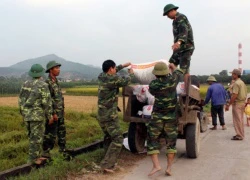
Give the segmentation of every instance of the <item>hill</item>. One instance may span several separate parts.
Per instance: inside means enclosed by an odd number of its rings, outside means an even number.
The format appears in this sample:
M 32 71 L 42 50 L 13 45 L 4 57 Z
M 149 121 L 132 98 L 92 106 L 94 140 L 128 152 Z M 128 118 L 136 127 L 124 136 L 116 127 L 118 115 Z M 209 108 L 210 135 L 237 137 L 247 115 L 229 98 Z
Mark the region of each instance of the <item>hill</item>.
M 42 65 L 46 69 L 46 65 L 49 61 L 54 60 L 62 64 L 61 69 L 60 77 L 64 79 L 73 79 L 71 80 L 78 79 L 83 79 L 87 80 L 96 79 L 98 75 L 101 71 L 101 68 L 90 66 L 92 65 L 86 65 L 79 63 L 68 61 L 54 54 L 49 54 L 51 55 L 48 55 L 36 58 L 25 60 L 8 67 L 0 67 L 0 76 L 15 76 L 19 77 L 27 73 L 32 64 L 38 63 Z

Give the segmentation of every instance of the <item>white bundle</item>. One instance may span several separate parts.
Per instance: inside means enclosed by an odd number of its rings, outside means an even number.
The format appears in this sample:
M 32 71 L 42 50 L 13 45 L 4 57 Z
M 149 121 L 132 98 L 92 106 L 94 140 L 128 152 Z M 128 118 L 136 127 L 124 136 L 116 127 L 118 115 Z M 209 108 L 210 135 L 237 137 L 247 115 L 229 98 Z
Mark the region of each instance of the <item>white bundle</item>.
M 163 62 L 167 64 L 168 67 L 169 63 L 167 60 L 161 59 L 162 60 L 158 60 L 146 63 L 136 64 L 130 64 L 132 65 L 128 68 L 132 68 L 134 72 L 134 74 L 136 78 L 140 84 L 148 84 L 153 80 L 155 79 L 155 75 L 152 74 L 152 72 L 156 63 L 161 62 Z
M 150 94 L 149 90 L 148 92 L 149 86 L 147 85 L 138 85 L 134 86 L 133 90 L 133 94 L 136 95 L 137 100 L 143 103 L 146 103 L 147 101 L 147 104 L 152 105 L 154 104 L 154 100 L 155 100 L 154 96 Z

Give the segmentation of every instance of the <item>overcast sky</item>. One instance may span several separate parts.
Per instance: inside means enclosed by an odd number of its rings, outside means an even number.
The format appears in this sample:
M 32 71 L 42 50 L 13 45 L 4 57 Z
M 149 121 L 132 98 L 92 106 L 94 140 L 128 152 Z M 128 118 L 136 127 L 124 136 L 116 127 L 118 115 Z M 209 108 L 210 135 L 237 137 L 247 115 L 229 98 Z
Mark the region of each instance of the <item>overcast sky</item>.
M 208 75 L 221 72 L 220 71 L 225 69 L 229 71 L 238 67 L 238 44 L 241 42 L 243 46 L 243 69 L 250 69 L 250 0 L 211 0 L 207 1 L 201 0 L 174 0 L 170 1 L 164 0 L 0 0 L 0 20 L 1 24 L 0 29 L 0 67 L 9 66 L 26 59 L 39 57 L 49 54 L 55 54 L 67 60 L 84 64 L 91 64 L 95 66 L 101 67 L 103 61 L 107 59 L 112 59 L 118 64 L 130 61 L 133 63 L 141 63 L 148 62 L 160 59 L 169 59 L 172 53 L 171 46 L 173 42 L 172 25 L 172 20 L 162 16 L 164 6 L 169 3 L 173 3 L 179 7 L 178 11 L 187 16 L 193 28 L 195 44 L 196 48 L 192 57 L 191 64 L 191 74 L 202 75 Z

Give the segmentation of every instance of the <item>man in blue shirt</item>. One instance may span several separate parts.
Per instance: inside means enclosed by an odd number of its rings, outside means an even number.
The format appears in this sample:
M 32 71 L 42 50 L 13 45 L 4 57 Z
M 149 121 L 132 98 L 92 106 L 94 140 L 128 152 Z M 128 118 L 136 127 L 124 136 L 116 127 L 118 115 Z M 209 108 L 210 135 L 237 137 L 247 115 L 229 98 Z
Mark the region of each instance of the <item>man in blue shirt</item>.
M 204 106 L 205 105 L 210 101 L 211 98 L 211 113 L 213 127 L 209 129 L 213 130 L 216 130 L 217 128 L 217 113 L 219 118 L 220 124 L 222 126 L 222 130 L 226 130 L 224 118 L 224 106 L 226 103 L 226 91 L 222 85 L 218 83 L 214 76 L 209 76 L 207 80 L 208 84 L 210 85 L 207 91 L 206 98 L 204 102 Z

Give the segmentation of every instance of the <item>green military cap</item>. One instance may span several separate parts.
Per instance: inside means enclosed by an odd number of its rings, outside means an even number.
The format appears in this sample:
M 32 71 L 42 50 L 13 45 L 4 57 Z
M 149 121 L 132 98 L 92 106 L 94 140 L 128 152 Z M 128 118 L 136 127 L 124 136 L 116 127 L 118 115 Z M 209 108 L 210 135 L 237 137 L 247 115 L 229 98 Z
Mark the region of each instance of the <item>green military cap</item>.
M 52 61 L 48 62 L 46 67 L 47 67 L 46 73 L 48 73 L 50 69 L 57 66 L 61 66 L 61 64 L 56 62 L 57 61 Z
M 31 68 L 28 73 L 30 76 L 34 78 L 43 76 L 45 72 L 45 69 L 39 64 L 35 64 L 31 66 Z
M 211 81 L 212 82 L 217 82 L 217 81 L 214 76 L 209 76 L 207 80 L 207 82 Z
M 163 76 L 168 74 L 169 72 L 167 65 L 163 62 L 158 62 L 157 65 L 156 63 L 152 72 L 154 75 Z
M 176 10 L 180 7 L 178 7 L 172 4 L 167 4 L 164 8 L 163 12 L 163 16 L 167 15 L 168 12 L 174 9 Z

